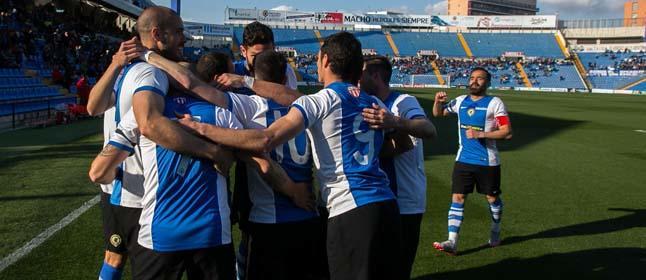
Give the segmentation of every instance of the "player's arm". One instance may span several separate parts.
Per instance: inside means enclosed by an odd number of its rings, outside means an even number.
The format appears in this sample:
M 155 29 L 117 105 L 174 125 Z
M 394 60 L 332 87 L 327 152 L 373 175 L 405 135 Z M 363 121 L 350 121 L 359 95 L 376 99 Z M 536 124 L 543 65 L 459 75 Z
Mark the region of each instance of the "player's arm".
M 218 84 L 225 86 L 237 88 L 244 87 L 250 88 L 252 90 L 259 96 L 270 99 L 279 104 L 287 107 L 304 94 L 285 85 L 254 79 L 253 77 L 236 75 L 234 74 L 223 74 L 218 76 L 216 80 Z
M 445 104 L 447 100 L 447 94 L 444 92 L 438 92 L 435 96 L 433 108 L 433 112 L 432 112 L 434 117 L 447 116 L 450 114 L 450 113 L 446 107 Z
M 414 148 L 412 140 L 409 135 L 400 131 L 394 131 L 385 135 L 383 144 L 380 153 L 380 157 L 390 158 L 395 156 L 406 152 Z
M 299 207 L 309 211 L 315 211 L 315 203 L 313 195 L 310 191 L 308 183 L 296 183 L 290 178 L 282 167 L 275 161 L 265 156 L 261 156 L 247 152 L 240 152 L 235 155 L 247 164 L 255 169 L 264 181 L 268 184 L 275 190 L 287 196 Z
M 434 125 L 423 115 L 418 116 L 412 119 L 408 119 L 393 115 L 393 114 L 384 108 L 382 108 L 375 104 L 373 104 L 373 108 L 365 108 L 362 113 L 365 121 L 369 124 L 372 129 L 393 129 L 399 132 L 419 138 L 433 138 L 437 136 L 437 131 Z
M 489 132 L 480 131 L 476 131 L 472 129 L 469 129 L 465 132 L 468 139 L 480 139 L 503 140 L 510 140 L 512 137 L 512 130 L 511 125 L 508 121 L 506 125 L 500 125 L 497 130 Z
M 223 174 L 227 174 L 233 160 L 233 156 L 231 152 L 212 143 L 191 134 L 182 128 L 175 122 L 163 116 L 164 104 L 164 97 L 158 93 L 148 90 L 142 90 L 134 94 L 133 99 L 133 109 L 138 126 L 142 135 L 156 143 L 166 148 L 182 154 L 187 154 L 196 157 L 209 159 L 213 161 L 219 171 Z
M 95 183 L 102 184 L 109 184 L 116 178 L 117 172 L 117 167 L 131 154 L 127 151 L 116 147 L 108 143 L 104 148 L 95 158 L 92 163 L 89 172 L 90 180 Z
M 127 41 L 122 42 L 118 51 L 112 56 L 112 61 L 102 76 L 92 88 L 89 95 L 87 107 L 88 114 L 92 116 L 100 115 L 113 106 L 115 102 L 115 97 L 113 93 L 113 89 L 119 74 L 124 67 L 133 59 L 137 58 L 139 54 L 134 38 Z
M 179 122 L 189 129 L 194 131 L 198 134 L 207 138 L 217 143 L 227 146 L 249 151 L 260 153 L 269 152 L 277 146 L 284 143 L 298 135 L 305 128 L 303 115 L 298 109 L 292 108 L 285 116 L 280 118 L 274 122 L 266 129 L 250 129 L 238 130 L 219 127 L 193 121 L 190 117 L 185 115 Z
M 160 55 L 154 52 L 150 52 L 147 56 L 146 60 L 151 64 L 163 70 L 182 87 L 187 91 L 194 94 L 210 103 L 223 108 L 228 108 L 228 99 L 225 93 L 203 81 L 200 79 L 189 69 L 177 63 L 167 59 Z

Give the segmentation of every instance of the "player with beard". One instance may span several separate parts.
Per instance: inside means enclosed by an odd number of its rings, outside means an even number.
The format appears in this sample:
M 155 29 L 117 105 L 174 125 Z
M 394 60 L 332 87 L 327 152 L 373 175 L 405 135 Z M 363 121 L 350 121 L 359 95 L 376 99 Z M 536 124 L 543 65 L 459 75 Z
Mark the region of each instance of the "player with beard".
M 434 248 L 452 255 L 457 254 L 458 234 L 463 220 L 464 206 L 467 195 L 473 192 L 474 188 L 480 193 L 485 195 L 489 205 L 492 221 L 489 242 L 489 246 L 494 247 L 500 245 L 500 225 L 503 207 L 500 184 L 501 179 L 500 162 L 496 145 L 496 140 L 512 139 L 512 131 L 510 121 L 505 106 L 500 98 L 487 95 L 487 89 L 491 83 L 491 75 L 486 69 L 478 67 L 472 70 L 469 82 L 469 94 L 459 96 L 446 104 L 447 96 L 446 92 L 437 92 L 432 112 L 435 117 L 446 116 L 453 114 L 458 114 L 459 142 L 459 149 L 457 155 L 452 177 L 452 201 L 448 214 L 448 240 L 441 242 L 434 242 Z

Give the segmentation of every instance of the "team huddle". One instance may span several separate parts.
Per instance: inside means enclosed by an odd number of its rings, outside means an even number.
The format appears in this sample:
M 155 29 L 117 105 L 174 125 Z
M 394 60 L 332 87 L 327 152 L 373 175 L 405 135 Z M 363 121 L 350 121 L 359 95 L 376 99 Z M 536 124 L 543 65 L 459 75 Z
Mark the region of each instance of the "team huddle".
M 90 179 L 101 184 L 104 236 L 107 253 L 98 279 L 120 279 L 127 256 L 130 260 L 133 279 L 180 279 L 185 274 L 192 279 L 409 279 L 418 246 L 422 216 L 426 208 L 426 180 L 422 139 L 436 138 L 437 132 L 415 97 L 389 89 L 392 67 L 387 57 L 362 55 L 361 43 L 350 33 L 339 32 L 324 39 L 317 57 L 318 78 L 325 88 L 307 96 L 298 91 L 295 72 L 281 53 L 275 51 L 272 29 L 258 22 L 246 25 L 240 50 L 243 60 L 234 63 L 229 56 L 217 53 L 204 54 L 195 65 L 182 62 L 183 22 L 170 8 L 154 7 L 146 9 L 137 20 L 137 37 L 122 43 L 108 68 L 92 90 L 87 110 L 93 115 L 104 114 L 104 147 L 90 166 Z M 503 206 L 500 196 L 500 165 L 495 140 L 511 138 L 511 127 L 505 107 L 500 98 L 485 95 L 492 76 L 484 69 L 476 68 L 472 72 L 468 94 L 447 102 L 446 93 L 436 94 L 433 116 L 458 115 L 460 143 L 453 174 L 452 201 L 448 216 L 449 240 L 434 243 L 434 248 L 455 255 L 466 196 L 476 188 L 489 202 L 492 220 L 489 246 L 500 245 L 500 224 Z M 239 225 L 241 241 L 234 248 L 231 225 Z M 235 177 L 227 176 L 235 164 Z

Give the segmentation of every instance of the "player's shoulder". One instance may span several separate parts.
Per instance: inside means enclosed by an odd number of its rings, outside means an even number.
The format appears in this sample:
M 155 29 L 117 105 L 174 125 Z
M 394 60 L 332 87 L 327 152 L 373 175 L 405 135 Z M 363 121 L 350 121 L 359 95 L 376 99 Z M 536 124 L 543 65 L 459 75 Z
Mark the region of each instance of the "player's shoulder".
M 501 98 L 497 96 L 491 96 L 491 99 L 490 104 L 493 105 L 504 104 Z

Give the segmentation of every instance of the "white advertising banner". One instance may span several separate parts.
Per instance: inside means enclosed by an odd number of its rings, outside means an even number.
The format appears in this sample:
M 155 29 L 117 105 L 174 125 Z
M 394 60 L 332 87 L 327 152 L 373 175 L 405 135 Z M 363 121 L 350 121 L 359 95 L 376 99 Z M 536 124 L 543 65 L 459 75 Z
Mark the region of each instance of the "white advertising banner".
M 226 14 L 226 21 L 252 21 L 256 20 L 269 23 L 297 23 L 320 24 L 376 26 L 407 27 L 420 27 L 429 28 L 441 26 L 451 26 L 473 28 L 523 28 L 528 29 L 537 28 L 554 29 L 557 25 L 557 19 L 555 15 L 517 16 L 458 16 L 438 15 L 434 16 L 428 15 L 391 14 L 383 13 L 358 13 L 324 12 L 283 11 L 250 9 L 228 8 Z
M 552 15 L 524 16 L 442 16 L 433 16 L 432 23 L 439 26 L 455 26 L 471 28 L 556 28 L 557 24 L 556 16 Z
M 285 11 L 269 10 L 260 10 L 258 13 L 258 21 L 265 22 L 284 22 L 285 20 Z
M 226 13 L 228 21 L 229 20 L 248 20 L 253 21 L 257 20 L 258 16 L 258 10 L 254 9 L 244 9 L 232 8 L 228 8 Z
M 427 15 L 404 15 L 398 14 L 394 15 L 382 14 L 349 14 L 345 13 L 343 17 L 343 24 L 350 24 L 375 25 L 384 26 L 394 26 L 417 27 L 428 27 L 432 26 L 431 21 L 431 16 Z

